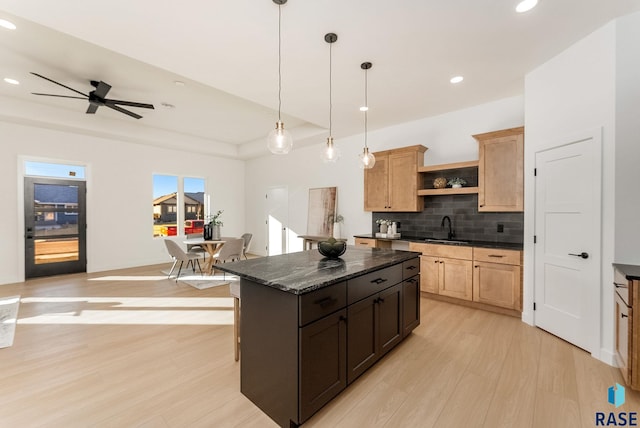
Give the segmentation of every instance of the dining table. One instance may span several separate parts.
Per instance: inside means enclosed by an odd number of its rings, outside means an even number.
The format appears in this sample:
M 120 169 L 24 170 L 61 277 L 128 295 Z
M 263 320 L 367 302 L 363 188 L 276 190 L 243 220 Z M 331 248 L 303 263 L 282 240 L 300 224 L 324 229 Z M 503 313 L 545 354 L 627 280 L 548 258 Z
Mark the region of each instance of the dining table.
M 213 273 L 214 259 L 214 255 L 218 253 L 226 241 L 224 240 L 207 240 L 203 238 L 186 239 L 182 242 L 190 246 L 201 246 L 210 256 L 206 258 L 205 271 L 211 274 Z

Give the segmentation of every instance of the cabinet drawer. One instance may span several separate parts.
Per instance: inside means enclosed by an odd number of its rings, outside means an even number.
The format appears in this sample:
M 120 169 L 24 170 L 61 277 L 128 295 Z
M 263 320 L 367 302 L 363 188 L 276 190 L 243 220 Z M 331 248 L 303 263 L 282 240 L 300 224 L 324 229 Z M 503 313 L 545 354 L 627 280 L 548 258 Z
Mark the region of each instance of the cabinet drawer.
M 398 264 L 393 266 L 379 270 L 348 280 L 347 285 L 347 298 L 348 304 L 351 304 L 396 284 L 401 282 L 403 271 L 402 264 Z
M 299 296 L 299 325 L 302 326 L 321 318 L 329 314 L 346 306 L 346 291 L 347 283 L 345 281 Z
M 515 265 L 521 265 L 521 251 L 515 250 L 498 249 L 488 248 L 481 248 L 475 247 L 473 250 L 473 257 L 474 261 Z
M 420 273 L 420 258 L 416 256 L 416 258 L 403 262 L 402 266 L 403 270 L 403 275 L 402 279 L 404 280 L 416 275 Z
M 472 260 L 473 256 L 473 247 L 450 245 L 445 245 L 422 243 L 417 243 L 411 242 L 409 247 L 411 251 L 421 251 L 423 255 L 428 256 L 453 258 L 455 259 Z
M 374 248 L 376 247 L 376 239 L 360 238 L 355 238 L 355 246 L 363 248 L 363 247 Z

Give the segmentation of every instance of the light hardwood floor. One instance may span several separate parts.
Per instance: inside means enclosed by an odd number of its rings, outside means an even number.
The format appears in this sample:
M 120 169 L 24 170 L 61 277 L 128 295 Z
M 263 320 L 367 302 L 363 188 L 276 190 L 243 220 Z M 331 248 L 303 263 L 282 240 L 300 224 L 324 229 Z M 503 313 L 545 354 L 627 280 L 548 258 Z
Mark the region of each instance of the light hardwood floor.
M 0 286 L 0 296 L 22 295 L 14 346 L 0 350 L 0 427 L 272 427 L 277 426 L 239 392 L 240 364 L 233 360 L 232 300 L 226 286 L 201 290 L 164 278 L 159 271 L 170 266 L 159 265 L 94 274 L 75 274 Z M 595 427 L 595 412 L 640 411 L 640 394 L 627 389 L 626 404 L 617 409 L 607 403 L 607 388 L 617 382 L 624 383 L 617 369 L 593 359 L 585 352 L 515 318 L 435 301 L 422 299 L 422 323 L 408 338 L 303 426 L 308 427 Z

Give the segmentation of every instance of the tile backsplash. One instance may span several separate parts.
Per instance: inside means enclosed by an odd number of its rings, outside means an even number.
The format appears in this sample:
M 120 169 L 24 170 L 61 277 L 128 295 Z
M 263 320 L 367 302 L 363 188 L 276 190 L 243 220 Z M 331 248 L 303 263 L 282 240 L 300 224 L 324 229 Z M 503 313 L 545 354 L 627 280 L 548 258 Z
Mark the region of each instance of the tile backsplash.
M 523 243 L 523 234 L 524 214 L 520 212 L 478 212 L 478 194 L 464 194 L 462 195 L 448 195 L 424 196 L 424 211 L 417 213 L 406 213 L 374 212 L 372 216 L 372 234 L 380 230 L 375 220 L 386 219 L 401 223 L 401 233 L 405 236 L 420 236 L 438 238 L 447 238 L 448 228 L 440 228 L 443 216 L 449 216 L 457 239 L 480 241 L 512 243 Z M 503 232 L 497 232 L 499 224 L 503 226 Z

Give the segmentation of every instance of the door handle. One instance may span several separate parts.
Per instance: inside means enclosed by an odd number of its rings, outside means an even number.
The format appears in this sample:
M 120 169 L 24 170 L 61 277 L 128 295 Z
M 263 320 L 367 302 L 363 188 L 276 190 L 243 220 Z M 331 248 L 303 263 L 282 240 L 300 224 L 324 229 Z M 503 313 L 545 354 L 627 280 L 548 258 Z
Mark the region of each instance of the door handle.
M 579 254 L 575 254 L 569 253 L 568 255 L 579 257 L 581 257 L 583 259 L 587 259 L 589 256 L 589 254 L 585 252 L 583 252 Z

